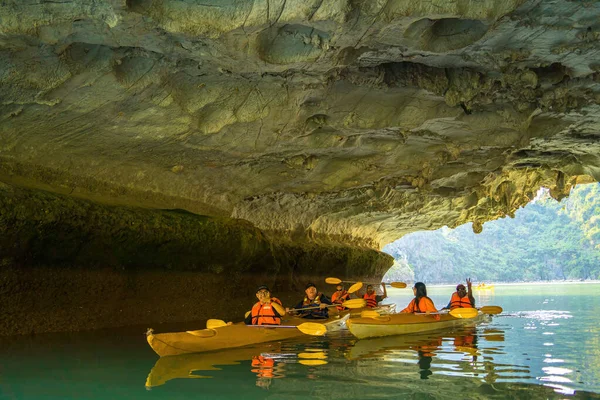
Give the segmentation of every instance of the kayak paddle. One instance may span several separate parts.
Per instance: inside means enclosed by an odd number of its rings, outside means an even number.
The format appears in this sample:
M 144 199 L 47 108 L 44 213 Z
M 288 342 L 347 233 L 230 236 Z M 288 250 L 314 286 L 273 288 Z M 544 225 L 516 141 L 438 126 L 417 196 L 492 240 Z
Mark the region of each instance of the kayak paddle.
M 466 319 L 475 318 L 478 314 L 478 310 L 474 308 L 455 308 L 449 312 L 450 315 L 456 318 Z
M 327 332 L 327 328 L 324 324 L 311 322 L 306 322 L 296 326 L 290 325 L 246 325 L 247 327 L 264 328 L 270 328 L 268 329 L 277 328 L 296 328 L 303 333 L 308 335 L 319 336 L 323 336 Z
M 378 312 L 374 310 L 365 310 L 360 313 L 360 317 L 363 318 L 377 318 L 380 316 L 379 312 Z
M 208 319 L 207 322 L 206 327 L 207 325 L 207 329 L 213 329 L 229 325 L 231 325 L 231 323 L 226 323 L 225 321 L 217 319 Z
M 355 282 L 353 281 L 344 281 L 334 277 L 329 277 L 325 279 L 326 283 L 331 284 L 338 284 L 344 282 Z M 390 285 L 391 286 L 395 288 L 406 288 L 407 284 L 403 282 L 391 282 Z M 377 285 L 382 284 L 382 282 L 376 283 L 372 283 L 366 282 L 367 284 L 372 284 Z M 364 284 L 365 282 L 361 282 Z
M 311 322 L 303 323 L 296 326 L 270 325 L 246 325 L 246 327 L 278 328 L 296 328 L 307 335 L 322 336 L 328 331 L 324 324 Z M 187 331 L 187 333 L 195 335 L 195 336 L 208 337 L 214 336 L 214 329 L 217 328 L 231 325 L 222 320 L 215 319 L 211 319 L 207 321 L 207 328 L 209 325 L 213 327 L 202 330 L 192 331 Z
M 494 315 L 502 313 L 503 311 L 502 307 L 498 306 L 484 306 L 478 309 L 485 314 Z
M 349 287 L 347 293 L 351 293 L 349 294 L 356 292 L 362 288 L 363 284 L 362 282 L 358 282 Z
M 351 309 L 356 308 L 361 308 L 366 306 L 366 301 L 363 299 L 352 299 L 344 302 L 340 304 L 327 305 L 327 307 L 335 307 L 340 306 Z M 320 306 L 316 306 L 314 307 L 302 308 L 292 309 L 287 310 L 289 311 L 301 311 L 320 308 Z

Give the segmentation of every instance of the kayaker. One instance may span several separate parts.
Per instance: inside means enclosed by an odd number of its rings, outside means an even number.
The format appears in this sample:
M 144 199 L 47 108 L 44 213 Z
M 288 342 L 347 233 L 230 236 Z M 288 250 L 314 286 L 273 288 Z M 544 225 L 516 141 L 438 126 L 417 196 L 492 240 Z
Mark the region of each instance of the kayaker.
M 387 293 L 385 283 L 382 283 L 383 295 L 377 295 L 372 285 L 367 285 L 366 289 L 366 293 L 362 294 L 359 291 L 359 296 L 360 296 L 367 301 L 366 307 L 373 308 L 377 307 L 378 303 L 382 301 L 383 299 L 387 298 Z
M 293 311 L 302 318 L 313 319 L 327 319 L 329 316 L 327 305 L 333 305 L 330 299 L 324 294 L 319 292 L 318 291 L 315 284 L 310 281 L 305 287 L 305 298 L 295 306 L 295 309 L 310 308 L 312 309 L 304 311 Z M 312 308 L 313 307 L 319 307 L 317 308 Z M 289 309 L 286 309 L 287 312 Z
M 281 317 L 285 315 L 286 311 L 280 300 L 271 296 L 270 290 L 266 285 L 262 285 L 257 288 L 256 296 L 258 301 L 252 308 L 250 313 L 245 320 L 246 325 L 281 325 Z
M 342 303 L 348 300 L 350 296 L 350 294 L 345 290 L 343 285 L 339 283 L 336 287 L 336 292 L 334 292 L 331 298 L 332 303 L 335 304 L 340 304 L 336 308 L 340 311 L 344 310 L 345 308 L 341 306 Z
M 427 292 L 425 284 L 421 282 L 416 282 L 413 287 L 413 291 L 415 298 L 411 301 L 407 307 L 399 312 L 404 313 L 424 313 L 428 314 L 433 313 L 437 313 L 437 310 L 432 300 L 427 296 Z M 440 318 L 438 314 L 436 319 Z
M 467 278 L 466 282 L 467 282 L 468 291 L 463 284 L 457 285 L 456 290 L 452 295 L 450 301 L 447 306 L 443 308 L 452 310 L 458 308 L 475 308 L 475 300 L 472 294 L 472 284 L 470 278 Z

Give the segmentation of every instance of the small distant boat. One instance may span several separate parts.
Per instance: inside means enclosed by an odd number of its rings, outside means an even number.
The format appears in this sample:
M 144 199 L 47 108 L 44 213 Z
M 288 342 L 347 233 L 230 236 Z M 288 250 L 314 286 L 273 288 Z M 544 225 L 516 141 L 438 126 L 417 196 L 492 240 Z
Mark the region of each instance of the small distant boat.
M 475 289 L 478 290 L 482 291 L 487 290 L 492 290 L 494 289 L 494 285 L 493 284 L 489 284 L 481 283 L 477 285 L 476 284 Z

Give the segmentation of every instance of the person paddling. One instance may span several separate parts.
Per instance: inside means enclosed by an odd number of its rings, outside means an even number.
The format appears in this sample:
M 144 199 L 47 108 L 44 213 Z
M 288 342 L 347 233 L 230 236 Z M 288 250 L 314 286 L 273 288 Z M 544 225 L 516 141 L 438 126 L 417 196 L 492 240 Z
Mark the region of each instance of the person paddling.
M 358 294 L 367 301 L 366 307 L 373 308 L 377 307 L 378 303 L 387 298 L 387 294 L 386 287 L 385 283 L 382 283 L 383 295 L 377 295 L 372 285 L 368 284 L 366 288 L 366 292 L 364 295 Z
M 286 311 L 282 305 L 281 301 L 275 297 L 271 297 L 270 289 L 266 285 L 262 285 L 257 288 L 256 296 L 258 300 L 258 302 L 254 304 L 250 313 L 245 320 L 245 325 L 281 325 L 281 319 L 286 313 Z
M 443 308 L 452 310 L 458 308 L 475 308 L 475 300 L 472 294 L 472 284 L 470 278 L 467 278 L 466 283 L 467 283 L 468 291 L 463 284 L 457 285 L 456 290 L 452 295 L 450 301 L 447 306 Z
M 425 284 L 421 282 L 416 282 L 413 288 L 413 292 L 415 297 L 409 304 L 406 308 L 399 312 L 401 313 L 437 313 L 437 310 L 432 300 L 427 296 L 427 292 Z M 440 319 L 439 315 L 436 315 L 437 319 Z
M 338 310 L 341 311 L 345 309 L 341 304 L 344 302 L 349 299 L 350 295 L 344 288 L 343 284 L 338 284 L 336 287 L 336 292 L 334 292 L 331 298 L 332 303 L 335 304 L 339 304 L 337 307 Z
M 333 305 L 330 299 L 322 293 L 318 292 L 315 283 L 309 282 L 305 287 L 305 296 L 303 300 L 296 305 L 295 309 L 310 308 L 312 309 L 304 311 L 294 311 L 303 318 L 312 319 L 327 319 L 329 316 L 327 305 Z M 312 307 L 319 307 L 317 308 L 312 308 Z M 289 309 L 285 310 L 289 312 Z

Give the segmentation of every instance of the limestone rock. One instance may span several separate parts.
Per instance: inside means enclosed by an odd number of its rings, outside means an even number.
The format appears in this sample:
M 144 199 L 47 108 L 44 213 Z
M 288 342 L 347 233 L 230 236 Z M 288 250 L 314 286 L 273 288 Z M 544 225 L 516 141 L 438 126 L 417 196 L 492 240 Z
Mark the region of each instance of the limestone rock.
M 5 0 L 0 8 L 0 180 L 14 184 L 116 204 L 185 209 L 198 214 L 246 219 L 270 236 L 379 248 L 409 232 L 474 221 L 475 225 L 510 214 L 530 200 L 540 185 L 549 186 L 558 199 L 576 182 L 599 179 L 600 82 L 597 59 L 600 6 L 592 2 L 514 0 L 510 1 L 411 1 L 225 0 L 93 0 L 61 2 Z

